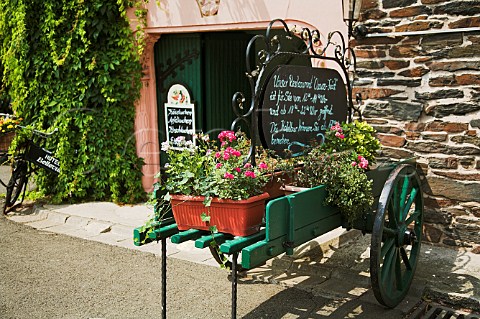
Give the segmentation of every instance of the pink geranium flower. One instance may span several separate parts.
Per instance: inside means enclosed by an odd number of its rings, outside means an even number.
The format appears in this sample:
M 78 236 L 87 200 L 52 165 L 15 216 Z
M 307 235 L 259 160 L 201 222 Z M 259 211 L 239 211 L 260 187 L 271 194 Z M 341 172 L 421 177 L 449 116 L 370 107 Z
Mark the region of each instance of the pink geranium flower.
M 250 163 L 246 163 L 244 166 L 244 168 L 248 168 L 247 169 L 252 167 L 252 164 Z
M 220 169 L 222 167 L 222 163 L 217 163 L 216 166 L 217 169 Z
M 344 134 L 339 131 L 338 130 L 335 134 L 335 136 L 341 139 L 344 139 L 345 138 Z
M 224 178 L 229 179 L 234 179 L 234 175 L 230 173 L 226 172 L 224 175 Z
M 252 171 L 246 171 L 245 174 L 246 178 L 247 177 L 255 178 L 256 176 L 254 172 Z
M 262 162 L 259 164 L 259 169 L 264 170 L 262 169 L 267 169 L 268 167 L 268 165 L 266 163 Z
M 238 168 L 233 169 L 238 173 L 242 172 L 241 171 L 241 169 L 237 167 Z
M 336 131 L 342 133 L 343 131 L 339 123 L 340 122 L 335 122 L 337 123 L 330 128 L 332 131 Z
M 226 142 L 228 140 L 230 142 L 237 139 L 234 132 L 232 131 L 222 131 L 218 136 L 218 137 L 221 142 Z
M 359 161 L 358 166 L 363 169 L 367 169 L 368 168 L 368 164 L 369 164 L 368 160 L 363 157 L 364 156 L 359 155 L 357 158 Z

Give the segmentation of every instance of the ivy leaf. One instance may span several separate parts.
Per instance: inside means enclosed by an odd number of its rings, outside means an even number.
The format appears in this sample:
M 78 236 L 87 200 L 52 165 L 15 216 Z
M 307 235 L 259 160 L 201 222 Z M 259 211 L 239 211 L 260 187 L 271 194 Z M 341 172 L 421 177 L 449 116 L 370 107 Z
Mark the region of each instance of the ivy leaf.
M 203 223 L 204 222 L 210 222 L 211 217 L 204 212 L 202 212 L 200 216 Z

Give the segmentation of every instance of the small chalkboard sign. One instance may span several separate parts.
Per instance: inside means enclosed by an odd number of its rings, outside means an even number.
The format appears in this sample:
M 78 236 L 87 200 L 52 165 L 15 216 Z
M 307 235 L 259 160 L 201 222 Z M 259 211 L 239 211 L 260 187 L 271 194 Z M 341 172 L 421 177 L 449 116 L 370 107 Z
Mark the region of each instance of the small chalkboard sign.
M 310 145 L 314 142 L 323 143 L 325 131 L 337 122 L 346 121 L 348 113 L 346 87 L 343 79 L 338 72 L 334 69 L 287 65 L 277 67 L 269 79 L 263 92 L 263 99 L 260 114 L 260 137 L 265 147 L 276 152 L 280 156 L 285 157 L 288 153 L 295 155 L 302 153 L 306 146 Z
M 187 89 L 182 85 L 178 84 L 174 84 L 169 89 L 167 97 L 167 103 L 165 103 L 165 119 L 167 140 L 172 143 L 173 148 L 180 149 L 182 148 L 180 144 L 185 142 L 180 142 L 179 137 L 183 137 L 183 141 L 191 141 L 195 146 L 195 118 L 194 105 L 190 103 L 190 95 Z

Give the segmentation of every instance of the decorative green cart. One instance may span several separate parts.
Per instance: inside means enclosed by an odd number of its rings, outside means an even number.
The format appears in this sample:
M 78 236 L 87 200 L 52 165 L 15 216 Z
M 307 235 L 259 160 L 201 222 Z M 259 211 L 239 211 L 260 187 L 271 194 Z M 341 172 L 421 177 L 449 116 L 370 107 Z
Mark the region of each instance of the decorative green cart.
M 319 32 L 302 29 L 300 38 L 294 37 L 283 20 L 274 20 L 269 25 L 266 35 L 254 37 L 247 47 L 247 68 L 253 95 L 250 107 L 244 109 L 245 98 L 242 93 L 236 93 L 232 101 L 237 118 L 232 124 L 232 131 L 242 123 L 249 128 L 251 136 L 258 137 L 264 146 L 274 150 L 288 148 L 295 154 L 295 147 L 301 147 L 313 136 L 321 141 L 323 137 L 321 128 L 334 121 L 351 120 L 355 112 L 361 114 L 353 105 L 349 68 L 355 65 L 354 53 L 347 47 L 341 34 L 337 32 L 330 34 L 322 50 L 318 50 Z M 387 307 L 394 307 L 400 303 L 407 293 L 412 281 L 420 252 L 424 206 L 420 179 L 413 159 L 381 166 L 366 173 L 373 180 L 374 206 L 353 224 L 353 228 L 361 230 L 365 234 L 371 234 L 370 270 L 372 287 L 378 302 Z M 161 226 L 150 234 L 150 238 L 161 242 L 163 318 L 166 318 L 166 240 L 170 237 L 173 244 L 193 240 L 197 249 L 209 248 L 213 237 L 221 253 L 230 255 L 232 276 L 232 318 L 236 318 L 237 288 L 238 271 L 254 268 L 281 254 L 292 255 L 295 248 L 319 236 L 339 227 L 348 227 L 340 212 L 336 207 L 325 206 L 325 186 L 316 187 L 290 195 L 270 199 L 266 206 L 264 227 L 259 232 L 247 237 L 234 237 L 228 234 L 216 233 L 194 229 L 179 232 L 173 217 L 162 220 Z M 341 78 L 335 69 L 311 68 L 313 60 L 331 63 L 344 74 Z M 275 22 L 283 25 L 283 34 L 272 35 Z M 258 53 L 255 70 L 249 66 L 255 59 L 249 54 L 252 50 Z M 321 129 L 306 134 L 298 128 L 301 126 Z M 279 103 L 288 100 L 288 95 L 303 96 L 302 100 Z M 299 126 L 286 125 L 289 129 L 281 130 L 287 120 Z M 252 154 L 254 154 L 257 138 L 252 138 Z M 335 44 L 332 39 L 337 35 L 341 44 Z M 330 48 L 335 52 L 333 58 L 327 55 Z M 211 249 L 213 255 L 218 258 L 217 250 Z M 256 160 L 252 155 L 250 159 L 254 165 Z M 343 95 L 346 100 L 338 99 Z M 237 263 L 241 255 L 241 264 Z

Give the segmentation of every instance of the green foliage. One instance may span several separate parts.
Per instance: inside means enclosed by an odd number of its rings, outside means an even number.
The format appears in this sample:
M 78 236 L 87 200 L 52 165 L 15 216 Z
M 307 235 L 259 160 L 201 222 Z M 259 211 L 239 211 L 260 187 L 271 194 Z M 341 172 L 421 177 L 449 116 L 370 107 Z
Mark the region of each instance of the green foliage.
M 326 132 L 324 147 L 325 152 L 329 153 L 345 151 L 346 150 L 354 150 L 355 155 L 352 160 L 356 160 L 358 156 L 361 156 L 368 160 L 369 163 L 374 163 L 377 150 L 380 150 L 380 142 L 375 137 L 375 130 L 368 123 L 356 120 L 350 123 L 337 124 L 331 127 L 331 129 Z
M 203 187 L 201 183 L 211 171 L 214 165 L 211 157 L 207 156 L 207 152 L 209 152 L 214 145 L 208 140 L 208 136 L 197 139 L 198 145 L 194 147 L 192 142 L 178 139 L 176 145 L 183 149 L 174 148 L 172 143 L 166 142 L 162 142 L 162 150 L 167 152 L 168 160 L 168 164 L 165 165 L 168 178 L 165 184 L 166 190 L 172 194 L 197 195 L 201 195 Z
M 0 3 L 0 58 L 3 69 L 2 79 L 12 102 L 12 107 L 18 117 L 23 117 L 25 124 L 40 130 L 58 128 L 59 132 L 47 140 L 46 148 L 54 151 L 61 164 L 61 174 L 56 178 L 41 169 L 35 179 L 41 192 L 53 196 L 54 201 L 75 200 L 111 200 L 121 202 L 132 202 L 143 199 L 144 193 L 140 182 L 142 162 L 135 154 L 134 121 L 134 102 L 139 98 L 141 70 L 138 51 L 125 11 L 129 4 L 126 0 L 5 0 Z
M 327 195 L 325 204 L 338 207 L 349 223 L 351 223 L 369 209 L 373 203 L 372 187 L 373 181 L 368 179 L 363 169 L 356 165 L 352 165 L 352 151 L 346 151 L 338 153 L 328 154 L 324 153 L 320 148 L 315 148 L 305 156 L 305 166 L 297 173 L 296 185 L 302 187 L 312 187 L 320 185 L 326 185 Z
M 170 201 L 165 199 L 159 183 L 155 183 L 153 192 L 151 193 L 149 198 L 148 205 L 153 205 L 153 215 L 138 229 L 140 233 L 144 234 L 144 240 L 140 243 L 143 244 L 150 240 L 149 235 L 159 228 L 163 226 L 163 222 L 166 218 L 171 217 L 171 208 Z M 139 245 L 139 238 L 134 238 L 134 242 Z
M 380 146 L 379 141 L 374 137 L 375 130 L 365 122 L 355 121 L 351 123 L 337 123 L 327 131 L 324 144 L 309 150 L 307 154 L 301 158 L 304 164 L 303 168 L 297 174 L 295 181 L 295 186 L 306 187 L 312 187 L 325 184 L 327 192 L 326 204 L 338 207 L 347 220 L 351 224 L 371 207 L 373 203 L 372 187 L 374 182 L 368 179 L 364 171 L 368 168 L 369 164 L 374 162 L 376 153 Z

